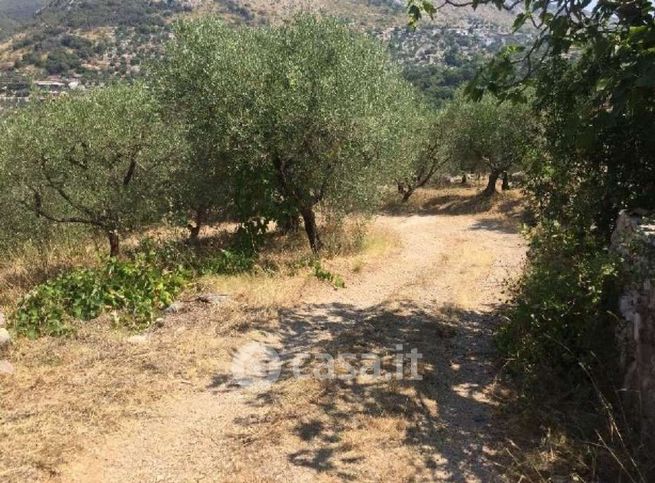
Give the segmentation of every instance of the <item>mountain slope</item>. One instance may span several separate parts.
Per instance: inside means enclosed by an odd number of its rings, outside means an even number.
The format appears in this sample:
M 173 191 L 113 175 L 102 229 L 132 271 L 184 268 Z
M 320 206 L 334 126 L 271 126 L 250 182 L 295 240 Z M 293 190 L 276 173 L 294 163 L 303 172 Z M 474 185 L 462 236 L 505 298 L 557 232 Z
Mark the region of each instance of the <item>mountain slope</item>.
M 94 85 L 115 78 L 129 78 L 141 75 L 141 65 L 161 53 L 161 48 L 170 34 L 171 25 L 176 19 L 210 14 L 217 15 L 232 24 L 261 25 L 279 22 L 301 10 L 339 17 L 366 31 L 373 33 L 389 43 L 393 55 L 406 66 L 410 80 L 425 89 L 436 103 L 451 96 L 453 89 L 473 75 L 474 68 L 484 56 L 496 51 L 509 40 L 513 15 L 487 7 L 480 7 L 475 11 L 468 8 L 446 8 L 439 11 L 434 21 L 424 22 L 418 30 L 410 31 L 405 27 L 407 20 L 404 0 L 314 0 L 310 3 L 302 0 L 0 0 L 0 17 L 15 25 L 22 24 L 9 39 L 0 44 L 0 91 L 3 85 L 3 78 L 14 77 L 41 79 L 55 75 L 57 81 L 74 78 L 74 85 Z
M 9 35 L 22 25 L 31 21 L 34 17 L 37 11 L 46 4 L 46 0 L 0 0 L 0 37 Z

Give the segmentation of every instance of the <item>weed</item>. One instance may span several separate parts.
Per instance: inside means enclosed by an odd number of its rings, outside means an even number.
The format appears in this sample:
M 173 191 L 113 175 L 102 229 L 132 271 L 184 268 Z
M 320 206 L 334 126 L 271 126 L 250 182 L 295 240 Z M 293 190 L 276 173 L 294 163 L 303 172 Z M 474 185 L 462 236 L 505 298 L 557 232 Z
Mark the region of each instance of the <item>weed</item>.
M 341 276 L 333 273 L 324 268 L 318 260 L 316 260 L 313 266 L 314 275 L 320 280 L 331 284 L 335 288 L 345 288 L 345 282 Z
M 611 361 L 614 353 L 613 340 L 614 318 L 610 313 L 612 309 L 611 301 L 619 297 L 613 296 L 618 276 L 616 262 L 613 257 L 597 245 L 594 240 L 580 240 L 573 235 L 556 227 L 544 227 L 532 238 L 531 253 L 531 262 L 522 278 L 512 290 L 512 303 L 507 312 L 507 323 L 502 326 L 497 339 L 500 348 L 510 362 L 509 368 L 523 376 L 528 392 L 543 387 L 545 381 L 561 385 L 560 389 L 566 393 L 566 388 L 575 387 L 587 380 L 587 375 L 580 369 L 580 362 L 592 366 L 597 362 L 595 354 L 602 354 L 605 361 Z M 550 393 L 556 388 L 549 386 Z
M 201 260 L 198 267 L 199 271 L 202 275 L 221 274 L 235 274 L 249 271 L 254 268 L 255 260 L 253 254 L 244 252 L 225 250 L 221 250 L 215 255 Z
M 74 269 L 36 287 L 22 299 L 12 317 L 13 326 L 17 333 L 33 338 L 45 335 L 58 336 L 67 335 L 74 331 L 73 320 L 89 320 L 97 317 L 106 311 L 115 311 L 119 314 L 117 320 L 131 328 L 141 328 L 151 323 L 157 310 L 161 309 L 173 302 L 174 298 L 181 290 L 188 279 L 190 273 L 182 267 L 168 269 L 154 263 L 152 255 L 142 254 L 131 260 L 109 259 L 98 268 L 93 269 L 83 268 Z
M 225 250 L 209 253 L 203 253 L 177 243 L 160 243 L 146 238 L 127 260 L 108 259 L 95 268 L 76 268 L 38 285 L 22 299 L 12 316 L 13 326 L 18 334 L 34 338 L 45 335 L 56 336 L 68 335 L 74 331 L 74 320 L 90 320 L 110 311 L 115 313 L 114 320 L 131 329 L 142 329 L 152 323 L 158 311 L 171 304 L 176 296 L 194 276 L 243 273 L 254 269 L 255 255 L 249 251 Z

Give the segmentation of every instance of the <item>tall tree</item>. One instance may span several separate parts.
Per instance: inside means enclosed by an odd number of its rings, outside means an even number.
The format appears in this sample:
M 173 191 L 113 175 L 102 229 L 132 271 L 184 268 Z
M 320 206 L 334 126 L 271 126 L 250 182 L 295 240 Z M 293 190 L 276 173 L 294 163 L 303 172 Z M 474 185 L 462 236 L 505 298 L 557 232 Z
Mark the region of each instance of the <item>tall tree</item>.
M 333 19 L 320 19 L 309 16 L 299 16 L 290 24 L 271 30 L 269 42 L 273 46 L 270 69 L 265 81 L 267 88 L 262 130 L 267 165 L 273 170 L 282 198 L 302 217 L 312 251 L 320 251 L 321 242 L 316 219 L 316 207 L 344 212 L 372 206 L 380 196 L 380 183 L 391 181 L 399 161 L 393 156 L 399 146 L 394 130 L 402 121 L 400 105 L 413 102 L 411 91 L 381 44 L 369 37 L 352 30 Z
M 153 77 L 161 97 L 170 107 L 170 114 L 183 122 L 192 157 L 179 181 L 189 189 L 182 190 L 197 208 L 207 207 L 228 212 L 242 222 L 262 227 L 268 219 L 283 224 L 302 217 L 312 251 L 320 251 L 321 243 L 317 219 L 317 208 L 343 212 L 373 206 L 379 196 L 381 183 L 391 181 L 397 164 L 400 141 L 397 131 L 404 126 L 403 115 L 409 111 L 406 106 L 415 102 L 413 89 L 403 79 L 382 45 L 369 36 L 353 31 L 336 20 L 302 15 L 281 26 L 256 29 L 236 29 L 227 27 L 214 18 L 179 24 L 164 62 Z

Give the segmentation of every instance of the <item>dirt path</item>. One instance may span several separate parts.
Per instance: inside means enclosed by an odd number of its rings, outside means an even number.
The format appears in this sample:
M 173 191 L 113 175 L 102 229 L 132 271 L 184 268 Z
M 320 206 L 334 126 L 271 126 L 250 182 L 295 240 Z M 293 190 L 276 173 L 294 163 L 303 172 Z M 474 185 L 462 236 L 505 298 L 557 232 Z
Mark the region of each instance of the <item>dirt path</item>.
M 503 441 L 494 422 L 494 402 L 490 392 L 497 369 L 493 365 L 491 335 L 495 321 L 490 312 L 499 298 L 502 280 L 519 270 L 524 250 L 521 238 L 497 218 L 485 216 L 412 215 L 378 217 L 376 225 L 397 232 L 402 245 L 382 261 L 366 268 L 344 289 L 335 291 L 328 286 L 305 294 L 295 305 L 281 310 L 276 325 L 255 326 L 248 337 L 277 350 L 282 360 L 282 374 L 274 385 L 243 388 L 235 384 L 229 371 L 218 371 L 212 383 L 155 407 L 155 416 L 135 422 L 103 441 L 89 443 L 84 454 L 62 469 L 62 481 L 435 481 L 490 481 L 500 474 L 495 462 Z M 290 364 L 298 354 L 308 354 L 314 365 L 304 368 L 309 372 L 317 367 L 318 354 L 381 354 L 383 368 L 393 371 L 399 345 L 422 354 L 419 367 L 420 380 L 408 380 L 407 358 L 403 380 L 390 380 L 363 373 L 352 379 L 338 377 L 330 380 L 293 377 Z M 337 374 L 343 374 L 341 362 L 335 363 Z

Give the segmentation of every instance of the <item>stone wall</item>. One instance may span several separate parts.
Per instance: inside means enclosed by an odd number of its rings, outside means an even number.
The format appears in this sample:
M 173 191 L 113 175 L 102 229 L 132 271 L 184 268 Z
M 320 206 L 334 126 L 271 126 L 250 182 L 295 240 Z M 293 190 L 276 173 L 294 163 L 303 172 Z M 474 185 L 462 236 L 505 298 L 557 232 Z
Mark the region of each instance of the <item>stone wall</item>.
M 655 450 L 655 217 L 649 217 L 645 213 L 631 212 L 622 212 L 618 220 L 617 227 L 612 238 L 612 247 L 624 260 L 623 266 L 626 279 L 624 290 L 620 300 L 620 312 L 624 320 L 616 327 L 620 352 L 620 366 L 623 377 L 623 392 L 625 412 L 639 429 L 645 444 Z

